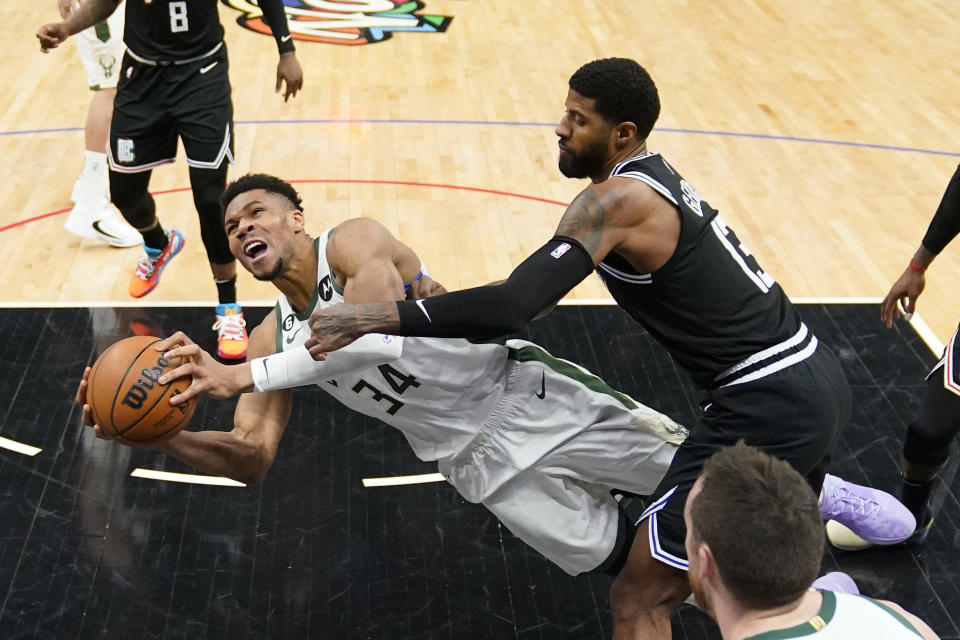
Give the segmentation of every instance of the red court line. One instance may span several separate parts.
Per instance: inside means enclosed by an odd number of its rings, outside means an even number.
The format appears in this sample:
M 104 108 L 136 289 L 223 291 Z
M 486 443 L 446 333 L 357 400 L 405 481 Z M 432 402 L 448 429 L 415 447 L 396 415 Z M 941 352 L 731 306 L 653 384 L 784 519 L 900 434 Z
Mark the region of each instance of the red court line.
M 321 183 L 354 184 L 386 185 L 439 188 L 475 192 L 524 199 L 566 207 L 569 203 L 528 195 L 505 191 L 475 187 L 437 183 L 426 183 L 409 181 L 348 179 L 302 179 L 298 180 L 289 180 L 290 183 Z M 70 211 L 70 208 L 64 208 L 22 220 L 0 227 L 0 233 L 18 227 L 40 220 Z M 178 188 L 151 192 L 153 196 L 179 192 L 190 191 L 189 187 Z

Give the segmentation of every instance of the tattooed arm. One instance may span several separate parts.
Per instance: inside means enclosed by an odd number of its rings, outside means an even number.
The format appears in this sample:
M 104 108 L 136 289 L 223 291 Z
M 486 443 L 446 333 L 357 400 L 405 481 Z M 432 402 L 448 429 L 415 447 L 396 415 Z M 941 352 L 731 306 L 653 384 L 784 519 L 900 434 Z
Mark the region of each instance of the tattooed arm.
M 477 287 L 420 300 L 368 305 L 337 305 L 315 312 L 311 318 L 311 338 L 306 344 L 314 356 L 344 346 L 364 333 L 375 332 L 422 336 L 486 338 L 515 332 L 545 309 L 554 304 L 588 275 L 599 261 L 626 237 L 631 225 L 624 204 L 624 195 L 631 192 L 623 180 L 611 181 L 586 188 L 567 209 L 553 238 L 519 265 L 504 282 L 496 285 Z

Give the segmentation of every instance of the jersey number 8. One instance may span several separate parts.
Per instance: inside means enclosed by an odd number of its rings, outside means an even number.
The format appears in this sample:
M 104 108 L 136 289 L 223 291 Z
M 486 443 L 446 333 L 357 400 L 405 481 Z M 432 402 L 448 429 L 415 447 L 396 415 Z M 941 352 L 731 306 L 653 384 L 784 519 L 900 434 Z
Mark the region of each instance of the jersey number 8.
M 168 4 L 170 19 L 170 29 L 172 33 L 186 32 L 189 30 L 187 14 L 187 3 L 182 0 L 171 2 Z

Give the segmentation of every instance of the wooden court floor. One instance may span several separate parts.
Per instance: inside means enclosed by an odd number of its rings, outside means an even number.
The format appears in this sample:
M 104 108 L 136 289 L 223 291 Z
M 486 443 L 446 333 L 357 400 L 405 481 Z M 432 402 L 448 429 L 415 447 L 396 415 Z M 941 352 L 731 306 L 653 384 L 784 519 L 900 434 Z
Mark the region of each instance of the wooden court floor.
M 315 233 L 351 215 L 378 218 L 421 254 L 433 273 L 451 289 L 497 280 L 551 235 L 565 204 L 585 185 L 558 174 L 554 126 L 562 112 L 567 78 L 579 65 L 601 56 L 634 57 L 650 71 L 660 90 L 663 112 L 648 146 L 664 154 L 725 218 L 766 269 L 796 299 L 880 300 L 911 257 L 960 157 L 960 39 L 960 4 L 947 0 L 800 3 L 777 0 L 711 3 L 691 1 L 547 0 L 425 0 L 416 4 L 416 30 L 351 32 L 334 21 L 322 39 L 354 43 L 297 42 L 307 84 L 300 96 L 286 104 L 272 92 L 276 53 L 272 39 L 238 25 L 240 0 L 219 6 L 230 54 L 236 120 L 234 177 L 251 170 L 272 173 L 293 181 L 304 196 L 309 229 Z M 55 0 L 0 4 L 10 43 L 0 67 L 0 176 L 0 307 L 130 305 L 125 286 L 140 250 L 107 248 L 62 230 L 83 148 L 83 122 L 90 96 L 74 44 L 42 56 L 33 33 L 56 16 Z M 155 170 L 151 186 L 162 222 L 185 232 L 187 247 L 165 272 L 160 286 L 142 303 L 180 308 L 215 301 L 181 156 L 176 164 Z M 960 246 L 951 246 L 932 266 L 919 310 L 934 342 L 948 339 L 960 319 Z M 911 329 L 883 330 L 870 307 L 843 331 L 863 349 L 880 351 Z M 897 421 L 885 446 L 891 451 L 912 405 L 909 377 L 923 368 L 892 358 L 878 365 L 895 377 Z M 274 299 L 273 289 L 240 273 L 240 299 L 252 305 Z M 931 577 L 930 602 L 958 603 L 952 574 Z M 599 280 L 591 277 L 570 295 L 581 301 L 607 298 Z M 946 533 L 933 557 L 953 572 L 956 562 L 942 555 L 957 544 Z M 856 437 L 870 443 L 869 414 Z M 889 580 L 880 570 L 873 585 L 883 591 Z M 0 435 L 23 425 L 0 422 Z M 328 2 L 328 9 L 346 8 L 348 2 Z
M 300 181 L 311 229 L 318 231 L 346 217 L 364 215 L 383 221 L 422 254 L 433 272 L 454 289 L 497 279 L 550 236 L 565 204 L 585 185 L 558 174 L 553 127 L 560 116 L 569 75 L 587 60 L 614 55 L 633 57 L 648 68 L 660 88 L 663 110 L 649 147 L 663 153 L 722 215 L 792 297 L 882 297 L 914 251 L 960 157 L 958 102 L 960 95 L 960 4 L 946 0 L 799 3 L 778 0 L 714 3 L 656 0 L 630 4 L 615 0 L 483 2 L 475 0 L 427 0 L 415 15 L 451 17 L 444 32 L 392 32 L 391 37 L 360 46 L 301 41 L 297 50 L 307 77 L 303 94 L 287 104 L 273 94 L 275 51 L 272 39 L 237 26 L 242 12 L 220 5 L 230 51 L 237 125 L 234 176 L 253 169 Z M 25 222 L 69 207 L 69 192 L 82 160 L 82 124 L 90 96 L 73 43 L 42 56 L 33 35 L 39 25 L 56 17 L 54 1 L 0 5 L 11 42 L 0 71 L 0 175 L 7 176 L 0 194 L 0 303 L 127 302 L 126 282 L 139 251 L 109 249 L 63 232 L 64 212 Z M 153 172 L 160 220 L 185 232 L 186 251 L 171 265 L 150 301 L 214 300 L 216 290 L 202 278 L 208 271 L 181 161 Z M 938 259 L 919 310 L 942 341 L 956 328 L 960 291 L 952 282 L 960 267 L 960 252 L 953 248 Z M 246 300 L 273 299 L 271 290 L 243 276 L 239 293 Z M 573 294 L 581 298 L 607 297 L 598 280 L 591 279 Z

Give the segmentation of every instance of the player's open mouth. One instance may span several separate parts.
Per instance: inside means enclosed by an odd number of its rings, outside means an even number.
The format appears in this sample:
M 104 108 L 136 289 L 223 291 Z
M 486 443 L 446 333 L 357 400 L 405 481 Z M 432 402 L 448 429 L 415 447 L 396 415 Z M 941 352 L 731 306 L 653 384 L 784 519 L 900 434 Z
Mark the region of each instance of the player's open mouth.
M 243 248 L 243 254 L 252 260 L 255 260 L 268 250 L 268 246 L 263 242 L 256 239 L 245 244 Z

